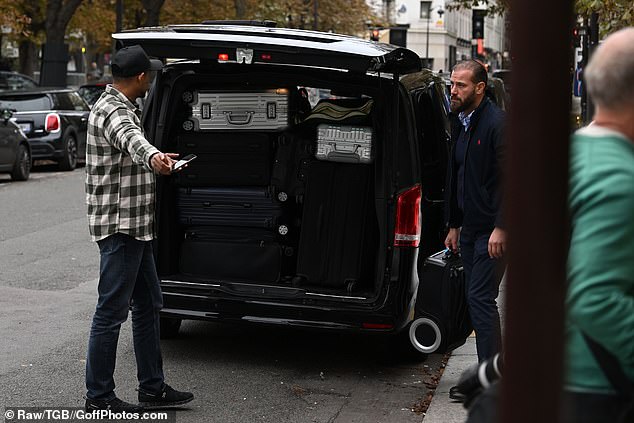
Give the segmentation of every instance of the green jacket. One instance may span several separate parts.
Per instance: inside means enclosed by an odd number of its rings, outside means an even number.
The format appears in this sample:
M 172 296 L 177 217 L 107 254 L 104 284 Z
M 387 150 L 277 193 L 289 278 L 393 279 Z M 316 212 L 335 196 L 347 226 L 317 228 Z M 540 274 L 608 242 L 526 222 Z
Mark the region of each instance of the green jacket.
M 571 147 L 569 201 L 572 230 L 568 264 L 568 281 L 566 335 L 566 389 L 581 392 L 614 392 L 581 335 L 580 329 L 601 344 L 617 357 L 626 374 L 634 382 L 634 143 L 618 133 L 601 127 L 592 126 L 579 130 L 573 137 Z

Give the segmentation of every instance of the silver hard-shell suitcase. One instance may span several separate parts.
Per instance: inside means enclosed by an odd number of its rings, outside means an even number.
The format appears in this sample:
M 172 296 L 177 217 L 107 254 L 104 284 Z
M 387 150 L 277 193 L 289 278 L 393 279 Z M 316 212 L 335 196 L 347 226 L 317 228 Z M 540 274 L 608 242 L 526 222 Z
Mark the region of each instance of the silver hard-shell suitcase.
M 351 126 L 331 124 L 321 124 L 317 126 L 317 150 L 315 155 L 317 159 L 327 161 L 353 163 L 371 163 L 373 160 L 373 132 L 371 127 L 361 126 Z
M 285 129 L 288 125 L 288 89 L 273 89 L 271 90 L 249 91 L 187 91 L 183 93 L 183 100 L 191 106 L 192 110 L 191 116 L 183 122 L 183 128 L 187 131 L 211 131 L 218 130 L 225 131 L 229 129 L 260 130 L 266 130 L 275 131 Z

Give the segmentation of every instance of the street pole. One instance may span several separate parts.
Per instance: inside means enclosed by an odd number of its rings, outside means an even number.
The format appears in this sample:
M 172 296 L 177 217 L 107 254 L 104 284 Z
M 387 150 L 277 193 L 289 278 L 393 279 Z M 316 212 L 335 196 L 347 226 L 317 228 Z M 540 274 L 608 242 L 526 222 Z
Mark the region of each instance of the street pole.
M 313 30 L 316 31 L 318 30 L 318 0 L 313 0 L 314 2 L 314 11 L 313 9 L 314 17 Z
M 431 68 L 429 57 L 429 28 L 431 17 L 432 11 L 436 8 L 430 8 L 427 14 L 426 38 L 426 44 L 425 63 L 425 67 L 430 68 Z M 437 12 L 441 18 L 445 11 L 440 8 L 438 8 Z
M 115 33 L 118 33 L 122 31 L 123 4 L 123 0 L 116 0 L 115 9 L 116 16 L 115 25 Z M 116 51 L 116 43 L 113 39 L 112 48 L 112 55 L 114 55 Z
M 116 0 L 116 27 L 115 31 L 118 33 L 122 31 L 122 25 L 123 5 L 123 0 Z
M 429 68 L 429 23 L 431 16 L 431 9 L 430 7 L 427 18 L 426 39 L 426 48 L 425 63 L 425 67 Z

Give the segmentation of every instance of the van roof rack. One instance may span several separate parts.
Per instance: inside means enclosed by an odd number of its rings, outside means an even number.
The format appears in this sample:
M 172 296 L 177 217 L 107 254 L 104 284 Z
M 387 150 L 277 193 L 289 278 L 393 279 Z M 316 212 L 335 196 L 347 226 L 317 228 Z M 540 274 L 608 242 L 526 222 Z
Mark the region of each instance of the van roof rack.
M 251 26 L 269 27 L 272 28 L 277 27 L 277 22 L 270 20 L 206 20 L 201 23 L 207 25 L 228 25 Z

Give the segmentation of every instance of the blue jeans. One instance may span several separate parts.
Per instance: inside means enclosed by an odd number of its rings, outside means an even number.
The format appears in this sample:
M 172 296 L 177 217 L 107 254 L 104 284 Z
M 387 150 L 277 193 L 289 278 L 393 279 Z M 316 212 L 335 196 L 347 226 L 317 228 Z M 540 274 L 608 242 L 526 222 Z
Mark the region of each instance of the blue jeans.
M 87 397 L 91 399 L 106 400 L 113 399 L 115 386 L 113 375 L 115 368 L 117 346 L 121 324 L 126 321 L 130 307 L 132 307 L 132 328 L 139 386 L 144 391 L 157 392 L 162 389 L 164 381 L 160 343 L 159 311 L 162 307 L 162 295 L 156 270 L 151 241 L 140 241 L 128 235 L 117 233 L 97 242 L 100 252 L 100 274 L 98 288 L 99 297 L 92 323 L 88 347 L 86 370 Z
M 500 350 L 501 340 L 500 319 L 496 299 L 498 295 L 500 278 L 497 274 L 497 260 L 489 257 L 488 250 L 488 242 L 491 232 L 480 232 L 462 228 L 460 236 L 460 247 L 463 263 L 467 290 L 466 294 L 470 316 L 476 335 L 476 344 L 479 363 L 492 357 Z

